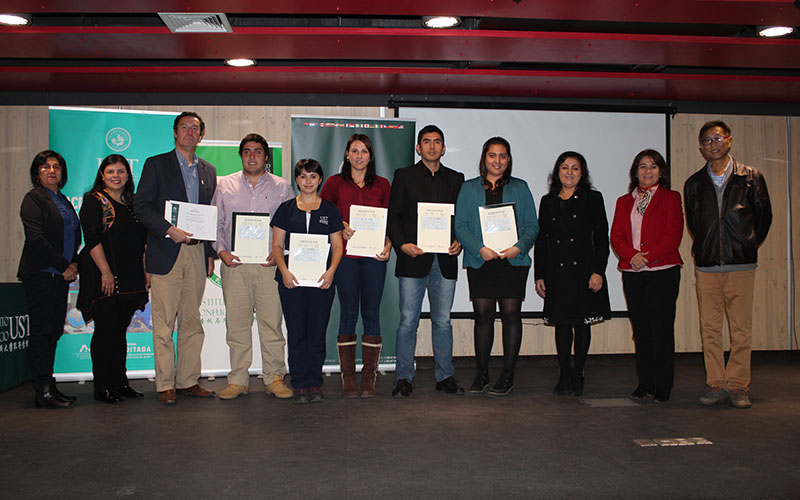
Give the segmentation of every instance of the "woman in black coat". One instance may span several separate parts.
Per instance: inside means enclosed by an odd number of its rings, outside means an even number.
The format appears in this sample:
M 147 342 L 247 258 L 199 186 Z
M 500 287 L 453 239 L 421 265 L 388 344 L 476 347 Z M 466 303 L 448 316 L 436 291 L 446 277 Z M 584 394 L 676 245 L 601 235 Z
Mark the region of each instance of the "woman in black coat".
M 549 193 L 542 198 L 539 207 L 539 233 L 534 251 L 534 274 L 537 292 L 544 300 L 544 318 L 546 323 L 555 325 L 555 338 L 560 372 L 558 382 L 553 391 L 557 395 L 571 394 L 576 396 L 583 395 L 584 370 L 591 339 L 591 324 L 610 317 L 609 297 L 604 273 L 609 255 L 608 224 L 602 195 L 592 188 L 585 158 L 577 152 L 569 151 L 559 155 L 549 179 Z M 570 362 L 574 338 L 574 365 Z
M 35 156 L 30 167 L 30 174 L 33 187 L 25 196 L 21 204 L 20 215 L 24 228 L 25 240 L 17 274 L 25 289 L 30 321 L 30 338 L 28 347 L 33 386 L 36 391 L 35 406 L 46 408 L 68 408 L 74 405 L 75 397 L 63 395 L 57 388 L 53 376 L 53 368 L 57 343 L 63 333 L 67 307 L 69 283 L 78 278 L 77 251 L 81 241 L 81 233 L 79 221 L 72 204 L 59 190 L 67 183 L 67 167 L 62 155 L 46 149 Z
M 134 185 L 130 165 L 123 156 L 114 154 L 105 158 L 100 164 L 92 190 L 85 194 L 80 213 L 81 224 L 84 230 L 85 246 L 80 255 L 79 264 L 81 283 L 77 304 L 86 322 L 95 320 L 91 346 L 95 400 L 110 403 L 120 403 L 126 398 L 142 398 L 143 394 L 130 386 L 126 374 L 127 343 L 126 338 L 127 329 L 136 310 L 143 309 L 147 301 L 146 277 L 143 264 L 146 231 L 133 212 Z

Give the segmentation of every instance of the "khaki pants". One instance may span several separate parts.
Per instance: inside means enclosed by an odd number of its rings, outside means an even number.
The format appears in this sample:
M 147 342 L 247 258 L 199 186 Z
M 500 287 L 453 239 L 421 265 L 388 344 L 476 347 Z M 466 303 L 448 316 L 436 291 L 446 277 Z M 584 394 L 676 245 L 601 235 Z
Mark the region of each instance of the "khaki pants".
M 252 264 L 247 264 L 235 267 L 229 267 L 222 263 L 221 268 L 222 288 L 226 311 L 226 340 L 230 350 L 231 371 L 228 375 L 228 384 L 249 385 L 249 369 L 252 363 L 252 335 L 253 313 L 256 317 L 261 350 L 263 380 L 266 385 L 271 384 L 275 375 L 285 376 L 285 339 L 281 330 L 282 312 L 277 283 L 274 278 L 276 268 Z
M 201 374 L 201 355 L 204 339 L 204 332 L 200 317 L 199 309 L 203 296 L 205 286 L 207 267 L 203 244 L 189 245 L 182 244 L 173 268 L 165 275 L 151 275 L 151 300 L 156 387 L 159 392 L 176 388 L 187 388 L 196 384 Z M 177 347 L 177 359 L 172 335 L 174 330 L 176 315 L 178 322 Z
M 707 375 L 706 382 L 711 387 L 748 390 L 750 382 L 750 369 L 752 338 L 752 324 L 753 294 L 755 270 L 718 273 L 695 271 L 696 283 L 705 365 Z M 728 318 L 731 348 L 728 362 L 725 366 L 722 332 L 723 317 L 723 309 Z

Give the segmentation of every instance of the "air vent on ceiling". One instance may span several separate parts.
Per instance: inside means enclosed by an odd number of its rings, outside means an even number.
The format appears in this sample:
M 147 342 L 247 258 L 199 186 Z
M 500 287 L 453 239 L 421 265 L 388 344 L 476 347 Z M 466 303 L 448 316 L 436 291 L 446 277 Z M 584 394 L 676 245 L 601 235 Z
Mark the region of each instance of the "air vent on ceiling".
M 157 13 L 169 29 L 174 33 L 228 33 L 232 32 L 231 26 L 225 14 L 223 13 Z

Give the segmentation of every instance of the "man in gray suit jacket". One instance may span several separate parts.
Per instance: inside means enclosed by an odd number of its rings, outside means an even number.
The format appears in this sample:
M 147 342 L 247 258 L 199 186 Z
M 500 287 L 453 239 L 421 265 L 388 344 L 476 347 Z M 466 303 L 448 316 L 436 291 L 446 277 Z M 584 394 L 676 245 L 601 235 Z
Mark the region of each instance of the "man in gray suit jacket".
M 151 299 L 156 387 L 162 404 L 176 404 L 176 392 L 197 397 L 213 397 L 215 393 L 200 387 L 197 382 L 201 373 L 201 354 L 204 336 L 199 310 L 204 291 L 206 277 L 212 274 L 214 267 L 214 253 L 209 243 L 200 244 L 188 233 L 170 224 L 164 217 L 164 207 L 167 200 L 204 204 L 209 205 L 216 187 L 216 170 L 214 166 L 196 156 L 195 151 L 205 132 L 205 126 L 200 116 L 192 112 L 182 112 L 174 121 L 175 150 L 148 158 L 145 163 L 134 202 L 135 214 L 148 230 L 146 257 L 146 270 L 151 276 Z M 177 358 L 172 338 L 177 315 L 178 321 Z

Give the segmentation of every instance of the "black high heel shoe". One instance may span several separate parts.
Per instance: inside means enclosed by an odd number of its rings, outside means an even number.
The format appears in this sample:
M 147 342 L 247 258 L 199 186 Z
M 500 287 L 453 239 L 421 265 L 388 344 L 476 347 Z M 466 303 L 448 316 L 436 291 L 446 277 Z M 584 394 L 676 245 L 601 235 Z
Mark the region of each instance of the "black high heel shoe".
M 118 404 L 123 402 L 124 398 L 114 391 L 109 389 L 103 389 L 105 390 L 95 391 L 94 394 L 94 400 L 103 402 L 111 404 Z
M 144 394 L 127 384 L 118 389 L 117 393 L 125 398 L 132 399 L 144 399 Z

